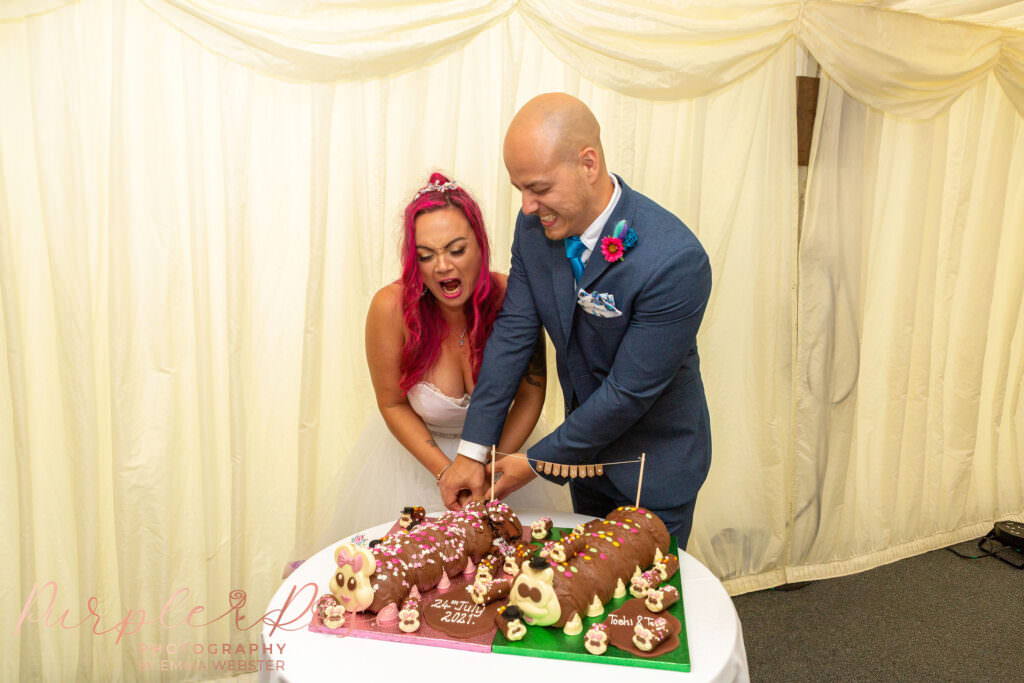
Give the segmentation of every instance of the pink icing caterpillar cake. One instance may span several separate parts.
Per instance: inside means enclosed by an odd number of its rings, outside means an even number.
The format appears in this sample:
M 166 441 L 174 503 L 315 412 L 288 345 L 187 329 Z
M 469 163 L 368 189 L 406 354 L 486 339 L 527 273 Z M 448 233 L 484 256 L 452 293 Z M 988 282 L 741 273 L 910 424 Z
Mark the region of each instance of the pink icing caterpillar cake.
M 428 519 L 385 538 L 372 549 L 362 548 L 350 543 L 343 543 L 335 549 L 336 570 L 330 581 L 331 592 L 345 610 L 352 612 L 370 611 L 385 619 L 397 618 L 398 608 L 409 596 L 414 586 L 419 594 L 436 587 L 447 589 L 450 578 L 462 573 L 471 573 L 476 565 L 492 548 L 496 541 L 510 541 L 521 538 L 522 527 L 516 515 L 504 503 L 495 500 L 486 503 L 478 502 L 467 504 L 462 511 L 449 511 L 437 519 Z

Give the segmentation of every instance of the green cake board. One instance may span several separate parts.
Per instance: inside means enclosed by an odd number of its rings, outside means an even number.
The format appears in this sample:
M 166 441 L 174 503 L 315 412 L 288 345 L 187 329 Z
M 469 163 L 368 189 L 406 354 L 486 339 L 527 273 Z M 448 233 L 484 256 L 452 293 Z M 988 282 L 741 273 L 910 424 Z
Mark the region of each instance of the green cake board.
M 597 617 L 584 619 L 581 633 L 574 636 L 565 635 L 560 628 L 551 628 L 528 626 L 526 637 L 519 641 L 508 641 L 498 630 L 492 644 L 492 651 L 507 654 L 590 662 L 689 672 L 690 663 L 681 580 L 681 575 L 679 571 L 666 583 L 679 589 L 680 599 L 666 611 L 676 617 L 680 622 L 679 647 L 672 651 L 656 657 L 643 657 L 621 650 L 610 644 L 603 655 L 593 655 L 584 648 L 585 634 L 592 624 L 604 621 L 610 613 L 632 598 L 628 593 L 625 597 L 611 600 L 606 606 L 604 613 Z M 550 540 L 558 540 L 562 535 L 570 533 L 571 529 L 553 528 Z M 679 555 L 675 537 L 671 537 L 670 553 Z

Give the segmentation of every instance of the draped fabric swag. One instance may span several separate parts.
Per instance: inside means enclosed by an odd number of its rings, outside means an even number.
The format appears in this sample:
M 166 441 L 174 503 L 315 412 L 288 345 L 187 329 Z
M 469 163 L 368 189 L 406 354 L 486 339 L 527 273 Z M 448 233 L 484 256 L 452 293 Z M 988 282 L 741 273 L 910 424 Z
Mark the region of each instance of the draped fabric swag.
M 953 0 L 624 2 L 620 0 L 391 2 L 250 0 L 10 0 L 0 5 L 0 465 L 3 479 L 0 609 L 19 630 L 0 642 L 0 679 L 111 680 L 186 676 L 145 670 L 154 657 L 138 644 L 258 642 L 258 620 L 291 553 L 327 531 L 319 515 L 374 404 L 363 352 L 363 320 L 371 293 L 397 276 L 400 209 L 434 168 L 450 173 L 478 196 L 487 221 L 497 268 L 506 269 L 518 195 L 507 181 L 499 152 L 504 128 L 518 106 L 537 93 L 561 89 L 587 100 L 599 118 L 610 168 L 691 224 L 711 254 L 715 283 L 700 341 L 713 425 L 713 465 L 700 499 L 690 549 L 736 593 L 849 573 L 979 535 L 997 518 L 1024 519 L 1024 232 L 1024 2 Z M 794 78 L 797 49 L 809 51 L 823 71 L 803 221 L 798 220 Z M 160 623 L 160 610 L 176 594 L 182 615 L 200 604 L 209 614 L 204 627 Z M 213 619 L 241 597 L 245 590 L 245 620 Z M 553 426 L 561 417 L 553 381 L 543 421 Z M 87 617 L 91 596 L 101 616 L 69 629 Z M 129 616 L 128 636 L 110 629 Z

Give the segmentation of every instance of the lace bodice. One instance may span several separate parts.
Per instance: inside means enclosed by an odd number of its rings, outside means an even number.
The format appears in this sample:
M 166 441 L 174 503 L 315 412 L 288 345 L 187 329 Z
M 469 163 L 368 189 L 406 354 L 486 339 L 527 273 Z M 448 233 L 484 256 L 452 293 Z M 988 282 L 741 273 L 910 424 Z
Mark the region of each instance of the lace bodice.
M 420 381 L 407 391 L 407 399 L 411 407 L 424 421 L 429 430 L 436 435 L 450 437 L 460 437 L 471 397 L 468 393 L 459 398 L 449 396 L 429 382 Z

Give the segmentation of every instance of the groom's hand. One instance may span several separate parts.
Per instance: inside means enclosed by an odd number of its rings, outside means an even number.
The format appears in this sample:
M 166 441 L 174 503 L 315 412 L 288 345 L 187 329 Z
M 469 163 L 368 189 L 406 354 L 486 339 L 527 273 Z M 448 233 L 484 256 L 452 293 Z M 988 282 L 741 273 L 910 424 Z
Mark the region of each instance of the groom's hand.
M 438 483 L 443 504 L 449 509 L 459 510 L 464 499 L 460 502 L 460 492 L 469 490 L 469 498 L 475 500 L 482 499 L 485 492 L 484 468 L 483 464 L 462 455 L 457 455 L 450 466 L 444 472 Z
M 490 467 L 493 467 L 496 480 L 492 496 L 498 499 L 503 499 L 509 494 L 523 487 L 537 476 L 526 458 L 525 454 L 516 454 L 515 457 L 501 457 L 494 463 L 485 467 L 485 475 L 488 479 L 487 483 L 489 486 L 491 473 Z

